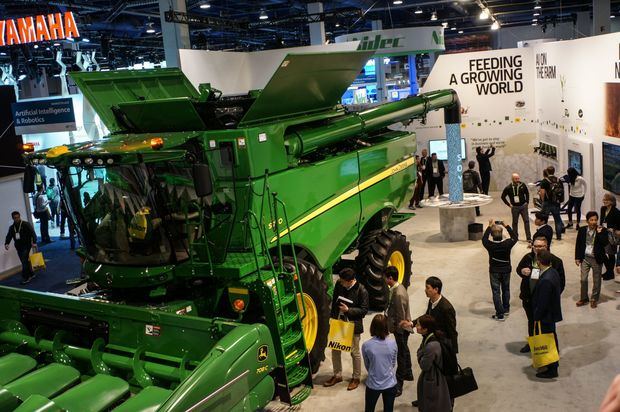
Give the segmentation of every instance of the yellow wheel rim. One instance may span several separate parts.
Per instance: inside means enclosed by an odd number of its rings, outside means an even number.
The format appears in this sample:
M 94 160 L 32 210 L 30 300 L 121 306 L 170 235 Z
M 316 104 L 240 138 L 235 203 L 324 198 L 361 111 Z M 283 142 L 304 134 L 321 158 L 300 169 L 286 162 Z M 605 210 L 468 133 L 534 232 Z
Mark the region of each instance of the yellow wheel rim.
M 401 283 L 403 282 L 405 271 L 405 260 L 403 254 L 399 251 L 394 251 L 390 256 L 388 262 L 388 266 L 394 266 L 398 271 L 398 282 Z
M 302 328 L 305 340 L 307 350 L 310 352 L 315 344 L 318 330 L 318 312 L 313 299 L 310 295 L 303 293 L 303 301 L 306 311 L 304 317 L 304 308 L 301 299 L 300 294 L 297 294 L 298 306 L 300 309 L 301 314 L 303 318 L 302 323 Z

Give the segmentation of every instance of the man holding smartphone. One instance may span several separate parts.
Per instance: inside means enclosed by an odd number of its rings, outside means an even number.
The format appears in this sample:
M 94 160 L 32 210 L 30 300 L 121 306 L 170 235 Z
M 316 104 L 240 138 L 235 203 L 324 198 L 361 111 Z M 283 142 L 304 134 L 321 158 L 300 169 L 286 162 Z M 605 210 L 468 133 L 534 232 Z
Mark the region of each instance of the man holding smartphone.
M 517 237 L 511 227 L 507 225 L 502 221 L 495 221 L 490 218 L 488 226 L 482 238 L 482 242 L 488 253 L 489 257 L 489 272 L 495 312 L 492 318 L 498 321 L 504 321 L 510 310 L 510 274 L 512 270 L 510 257 L 512 249 L 517 242 Z M 510 238 L 506 239 L 503 238 L 503 228 L 507 229 Z

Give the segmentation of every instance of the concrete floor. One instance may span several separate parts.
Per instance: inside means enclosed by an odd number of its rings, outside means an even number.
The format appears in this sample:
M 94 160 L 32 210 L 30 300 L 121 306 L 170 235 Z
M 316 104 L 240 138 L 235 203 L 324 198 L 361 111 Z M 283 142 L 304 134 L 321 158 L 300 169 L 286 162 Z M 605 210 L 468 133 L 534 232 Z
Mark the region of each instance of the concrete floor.
M 561 242 L 553 240 L 552 251 L 564 260 L 567 282 L 562 298 L 563 321 L 558 326 L 561 359 L 558 380 L 548 381 L 536 378 L 529 354 L 520 354 L 519 350 L 524 344 L 527 331 L 526 318 L 518 298 L 520 279 L 514 272 L 511 281 L 511 315 L 505 322 L 497 322 L 490 318 L 494 312 L 488 274 L 488 256 L 480 242 L 469 241 L 454 243 L 444 242 L 439 234 L 438 209 L 423 208 L 416 211 L 418 215 L 396 228 L 407 235 L 412 244 L 413 256 L 413 277 L 409 292 L 412 316 L 422 315 L 428 302 L 424 294 L 424 279 L 431 275 L 439 276 L 444 284 L 443 293 L 456 308 L 459 337 L 459 361 L 462 367 L 472 366 L 480 389 L 456 400 L 455 411 L 590 411 L 597 410 L 610 382 L 620 370 L 620 350 L 614 348 L 620 340 L 620 319 L 617 312 L 620 308 L 615 292 L 620 286 L 612 281 L 603 282 L 601 301 L 597 309 L 574 306 L 579 296 L 579 273 L 574 261 L 575 229 L 569 229 Z M 359 411 L 364 409 L 364 384 L 354 391 L 346 391 L 346 381 L 329 389 L 321 386 L 331 375 L 331 354 L 326 350 L 327 358 L 314 379 L 315 387 L 311 397 L 291 410 L 310 411 L 346 410 Z M 412 411 L 411 401 L 416 399 L 415 386 L 420 370 L 413 358 L 416 381 L 405 383 L 403 395 L 396 400 L 395 411 Z M 482 215 L 477 221 L 486 224 L 490 218 L 501 219 L 510 223 L 510 211 L 498 199 L 489 205 L 482 207 Z M 512 251 L 513 269 L 527 250 L 525 242 L 519 242 Z M 412 335 L 408 343 L 414 356 L 421 340 L 419 335 Z M 350 358 L 343 357 L 345 379 L 350 378 L 351 368 Z M 362 336 L 362 341 L 369 339 L 368 328 L 373 315 L 369 314 L 364 320 L 366 332 Z M 275 402 L 266 409 L 282 411 L 289 409 Z M 366 372 L 363 366 L 362 383 L 366 380 Z M 381 400 L 376 411 L 382 410 Z M 522 224 L 519 229 L 524 237 Z

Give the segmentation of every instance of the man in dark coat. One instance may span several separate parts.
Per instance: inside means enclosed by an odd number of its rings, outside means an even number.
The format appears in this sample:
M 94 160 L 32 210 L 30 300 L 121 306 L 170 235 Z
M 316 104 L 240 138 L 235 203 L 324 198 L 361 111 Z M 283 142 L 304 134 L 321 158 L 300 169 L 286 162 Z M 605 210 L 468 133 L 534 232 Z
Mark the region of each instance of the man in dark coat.
M 537 253 L 537 262 L 541 272 L 540 277 L 533 289 L 532 294 L 533 317 L 535 323 L 540 321 L 541 329 L 541 333 L 553 333 L 558 351 L 559 347 L 556 330 L 556 323 L 562 321 L 561 302 L 561 280 L 557 271 L 551 267 L 552 256 L 550 252 L 543 250 Z M 547 366 L 546 370 L 536 374 L 537 378 L 552 379 L 558 376 L 559 362 L 555 362 Z
M 553 237 L 553 229 L 548 223 L 548 215 L 542 212 L 535 212 L 535 220 L 534 222 L 538 229 L 533 235 L 533 239 L 537 238 L 542 236 L 546 238 L 548 247 L 548 250 L 550 250 Z
M 424 199 L 425 186 L 427 183 L 427 174 L 426 176 L 428 165 L 430 162 L 430 158 L 429 158 L 427 149 L 422 149 L 418 167 L 422 175 L 421 190 L 419 197 L 420 199 Z
M 429 300 L 425 314 L 430 315 L 436 320 L 437 330 L 442 332 L 450 343 L 455 353 L 458 353 L 458 333 L 456 329 L 456 314 L 453 306 L 448 299 L 441 294 L 442 290 L 442 282 L 438 277 L 432 276 L 426 279 L 425 286 L 425 293 Z M 417 319 L 414 321 L 401 321 L 401 327 L 411 328 L 416 327 Z
M 350 268 L 343 268 L 339 274 L 339 280 L 334 288 L 331 313 L 331 318 L 336 319 L 342 317 L 349 321 L 353 321 L 355 325 L 353 343 L 351 352 L 351 356 L 353 361 L 353 375 L 347 389 L 354 390 L 359 386 L 361 374 L 361 355 L 359 346 L 360 342 L 360 336 L 363 331 L 363 319 L 368 311 L 368 293 L 362 284 L 356 281 L 354 271 Z M 341 352 L 337 350 L 332 350 L 333 376 L 324 384 L 327 388 L 343 381 L 342 372 Z
M 528 335 L 531 336 L 533 335 L 534 324 L 532 302 L 532 291 L 540 277 L 540 269 L 537 263 L 537 256 L 540 251 L 544 250 L 548 251 L 548 247 L 546 238 L 542 236 L 534 239 L 531 252 L 523 256 L 516 270 L 517 274 L 521 277 L 520 297 L 528 322 Z M 551 267 L 557 271 L 560 277 L 561 291 L 563 291 L 565 286 L 565 272 L 562 260 L 551 253 Z M 522 353 L 527 353 L 531 351 L 528 343 L 519 351 Z
M 443 179 L 445 176 L 445 167 L 442 160 L 439 160 L 436 153 L 432 153 L 431 158 L 426 165 L 426 180 L 428 181 L 429 189 L 429 197 L 433 197 L 435 194 L 435 186 L 438 189 L 439 195 L 443 195 Z
M 482 189 L 484 194 L 488 195 L 489 188 L 490 184 L 490 177 L 492 169 L 490 159 L 495 153 L 495 148 L 491 146 L 483 153 L 481 147 L 476 147 L 476 158 L 478 162 L 479 171 L 481 176 L 482 184 Z
M 575 304 L 582 307 L 588 303 L 588 278 L 590 270 L 592 271 L 593 284 L 593 288 L 590 300 L 590 306 L 596 309 L 599 299 L 601 286 L 602 270 L 606 258 L 605 249 L 608 242 L 607 230 L 603 227 L 598 225 L 598 215 L 596 211 L 591 211 L 586 214 L 587 226 L 581 227 L 578 231 L 575 247 L 575 264 L 580 267 L 581 277 L 581 289 L 580 300 Z
M 398 282 L 398 271 L 393 265 L 386 268 L 384 275 L 385 280 L 389 288 L 389 294 L 386 315 L 388 319 L 388 328 L 390 333 L 393 333 L 398 348 L 396 376 L 397 382 L 397 388 L 396 397 L 401 395 L 404 381 L 412 381 L 413 377 L 411 357 L 408 345 L 409 332 L 400 326 L 401 322 L 411 320 L 409 305 L 409 297 L 406 288 Z
M 10 226 L 5 239 L 5 249 L 9 251 L 9 245 L 12 239 L 22 266 L 22 279 L 21 284 L 26 284 L 30 282 L 34 276 L 34 274 L 30 265 L 29 258 L 31 247 L 36 247 L 36 234 L 32 226 L 29 222 L 21 220 L 20 212 L 14 210 L 11 214 L 14 223 Z

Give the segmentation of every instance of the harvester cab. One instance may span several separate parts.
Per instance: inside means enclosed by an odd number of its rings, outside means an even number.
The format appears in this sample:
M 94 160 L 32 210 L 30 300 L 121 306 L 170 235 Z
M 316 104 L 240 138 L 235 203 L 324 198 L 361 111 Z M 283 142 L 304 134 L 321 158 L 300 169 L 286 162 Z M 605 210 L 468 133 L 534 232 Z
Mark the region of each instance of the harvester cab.
M 346 264 L 355 267 L 359 280 L 368 288 L 373 308 L 384 309 L 388 292 L 381 273 L 389 264 L 398 268 L 401 283 L 408 286 L 411 273 L 411 254 L 406 237 L 391 228 L 409 216 L 398 213 L 416 176 L 413 155 L 416 149 L 414 133 L 387 129 L 394 123 L 405 122 L 439 108 L 459 106 L 454 91 L 439 91 L 353 113 L 336 104 L 370 56 L 368 51 L 287 55 L 263 90 L 227 97 L 205 83 L 196 89 L 178 69 L 71 74 L 74 80 L 111 133 L 107 139 L 53 148 L 27 155 L 26 186 L 31 186 L 33 166 L 42 165 L 57 168 L 67 209 L 80 236 L 88 292 L 75 297 L 0 288 L 0 384 L 0 410 L 30 411 L 45 407 L 51 410 L 256 410 L 274 398 L 297 405 L 311 394 L 312 374 L 319 369 L 327 342 L 334 271 Z M 343 254 L 358 249 L 356 261 L 344 261 Z M 84 408 L 84 399 L 90 399 L 92 407 Z

